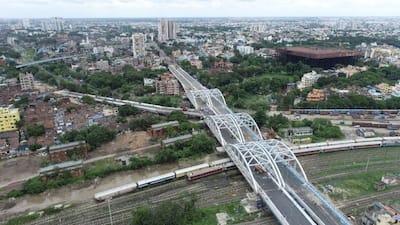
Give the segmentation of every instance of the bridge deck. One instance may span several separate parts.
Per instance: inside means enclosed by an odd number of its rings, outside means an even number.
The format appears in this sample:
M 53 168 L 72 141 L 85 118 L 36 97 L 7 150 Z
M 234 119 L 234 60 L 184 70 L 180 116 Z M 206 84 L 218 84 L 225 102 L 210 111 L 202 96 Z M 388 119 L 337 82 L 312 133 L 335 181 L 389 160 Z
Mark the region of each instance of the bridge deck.
M 278 210 L 285 219 L 279 218 L 280 222 L 284 224 L 302 225 L 315 224 L 327 225 L 350 224 L 345 218 L 341 220 L 338 218 L 341 214 L 329 205 L 328 201 L 322 201 L 314 192 L 310 190 L 311 185 L 299 179 L 300 174 L 281 163 L 277 163 L 279 169 L 281 172 L 286 187 L 282 191 L 275 182 L 269 176 L 267 172 L 260 174 L 250 170 L 254 179 L 262 190 L 269 198 L 271 206 L 277 208 Z M 169 66 L 170 70 L 181 83 L 188 94 L 193 90 L 205 90 L 206 88 L 182 69 L 175 66 Z M 215 114 L 217 115 L 232 114 L 233 112 L 224 104 L 215 98 L 211 98 L 211 105 L 204 103 L 200 105 L 209 109 L 207 110 L 201 109 L 205 115 Z M 234 137 L 230 130 L 225 128 L 218 129 L 223 140 L 221 144 L 226 145 L 239 143 L 238 139 Z M 240 128 L 246 142 L 251 141 L 257 141 L 260 139 L 255 132 L 248 127 L 242 127 Z
M 262 174 L 253 173 L 254 178 L 263 189 L 275 205 L 285 217 L 289 224 L 304 225 L 311 224 L 307 219 L 302 213 L 299 208 L 296 207 L 293 203 L 275 184 L 267 175 L 266 173 Z

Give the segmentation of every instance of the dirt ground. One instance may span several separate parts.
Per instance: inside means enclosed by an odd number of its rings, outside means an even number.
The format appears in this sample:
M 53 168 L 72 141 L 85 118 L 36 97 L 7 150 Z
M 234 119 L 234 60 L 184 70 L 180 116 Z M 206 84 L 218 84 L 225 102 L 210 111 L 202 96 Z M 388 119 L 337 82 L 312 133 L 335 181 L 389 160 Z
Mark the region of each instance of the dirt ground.
M 0 221 L 5 218 L 7 218 L 11 215 L 27 212 L 40 210 L 60 203 L 67 204 L 76 204 L 85 203 L 89 201 L 94 201 L 93 197 L 95 193 L 140 180 L 141 179 L 147 178 L 159 175 L 164 173 L 171 172 L 177 169 L 192 166 L 222 158 L 216 154 L 212 154 L 205 157 L 193 160 L 183 160 L 177 163 L 158 165 L 132 171 L 125 171 L 103 178 L 96 178 L 95 180 L 87 181 L 83 183 L 69 185 L 56 189 L 52 189 L 40 194 L 21 197 L 13 200 L 8 200 L 0 201 Z
M 0 188 L 9 184 L 22 180 L 38 175 L 38 171 L 40 167 L 40 165 L 44 158 L 40 156 L 33 156 L 21 157 L 0 161 Z
M 89 153 L 89 158 L 97 157 L 110 154 L 122 152 L 131 150 L 151 145 L 150 141 L 151 137 L 147 132 L 143 131 L 137 132 L 132 132 L 128 131 L 123 134 L 118 135 L 115 140 L 100 147 L 94 151 Z

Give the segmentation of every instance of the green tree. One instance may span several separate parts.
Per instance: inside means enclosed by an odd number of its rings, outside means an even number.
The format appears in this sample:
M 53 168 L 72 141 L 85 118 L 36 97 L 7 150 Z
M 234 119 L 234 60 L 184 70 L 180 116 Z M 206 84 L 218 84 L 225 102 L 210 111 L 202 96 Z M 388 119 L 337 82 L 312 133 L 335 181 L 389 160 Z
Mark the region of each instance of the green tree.
M 118 112 L 119 116 L 124 117 L 130 116 L 132 115 L 136 115 L 140 113 L 139 109 L 133 106 L 129 105 L 123 105 L 118 107 Z
M 194 136 L 191 142 L 191 149 L 196 153 L 210 153 L 214 151 L 215 149 L 215 140 L 205 134 L 200 134 L 195 136 Z
M 42 125 L 32 124 L 34 125 L 29 125 L 27 128 L 27 135 L 30 137 L 37 137 L 41 136 L 45 134 L 45 127 Z
M 167 116 L 167 120 L 170 121 L 175 121 L 175 120 L 180 122 L 184 122 L 188 121 L 187 116 L 181 111 L 173 111 Z
M 253 116 L 254 119 L 257 124 L 260 128 L 266 125 L 267 121 L 267 116 L 264 110 L 257 110 Z
M 94 98 L 90 96 L 84 95 L 86 96 L 83 96 L 81 100 L 83 104 L 84 103 L 89 105 L 93 105 L 97 103 L 96 102 Z

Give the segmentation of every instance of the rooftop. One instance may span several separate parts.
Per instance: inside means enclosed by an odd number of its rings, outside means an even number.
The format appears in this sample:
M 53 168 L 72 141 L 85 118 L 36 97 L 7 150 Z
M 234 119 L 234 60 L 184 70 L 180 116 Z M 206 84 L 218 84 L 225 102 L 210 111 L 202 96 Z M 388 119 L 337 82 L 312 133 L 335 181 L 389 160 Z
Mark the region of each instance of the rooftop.
M 77 161 L 69 161 L 61 163 L 48 166 L 40 169 L 39 172 L 41 174 L 51 172 L 56 169 L 61 169 L 59 170 L 67 169 L 71 169 L 82 166 L 83 160 L 79 160 Z
M 280 52 L 284 52 L 289 55 L 314 59 L 324 59 L 342 57 L 350 57 L 361 56 L 361 53 L 358 51 L 342 49 L 326 48 L 319 48 L 315 47 L 311 48 L 303 47 L 289 47 L 287 48 L 281 48 L 277 50 Z

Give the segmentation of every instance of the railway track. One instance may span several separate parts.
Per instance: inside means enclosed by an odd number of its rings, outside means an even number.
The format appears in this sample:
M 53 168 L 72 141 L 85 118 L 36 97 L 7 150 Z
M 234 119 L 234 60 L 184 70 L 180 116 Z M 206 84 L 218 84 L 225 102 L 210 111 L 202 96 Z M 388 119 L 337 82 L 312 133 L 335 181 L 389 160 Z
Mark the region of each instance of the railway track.
M 188 193 L 195 193 L 199 200 L 198 207 L 205 207 L 240 200 L 245 197 L 245 194 L 249 187 L 245 181 L 238 175 L 238 172 L 228 172 L 234 178 L 226 179 L 221 179 L 221 175 L 211 178 L 193 182 L 188 185 L 187 180 L 180 180 L 150 189 L 136 192 L 110 201 L 110 208 L 112 213 L 113 224 L 127 224 L 132 216 L 132 209 L 147 205 L 151 207 L 161 202 L 169 200 L 176 200 Z M 30 223 L 32 225 L 56 224 L 59 225 L 77 225 L 86 224 L 101 225 L 110 224 L 110 216 L 108 206 L 108 202 L 93 204 L 86 204 L 70 210 L 66 210 L 61 213 L 39 219 Z
M 376 194 L 363 197 L 349 201 L 346 202 L 341 205 L 337 206 L 346 213 L 349 213 L 356 208 L 360 208 L 379 200 L 379 201 L 386 200 L 392 198 L 394 197 L 392 196 L 399 196 L 400 194 L 400 190 L 394 190 L 385 192 L 381 193 Z

